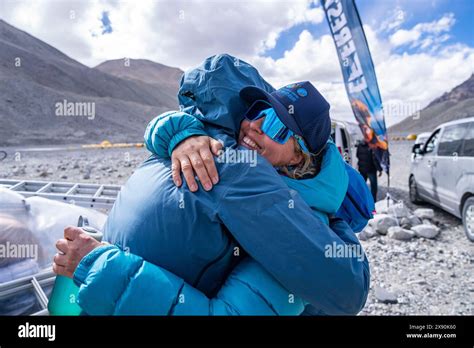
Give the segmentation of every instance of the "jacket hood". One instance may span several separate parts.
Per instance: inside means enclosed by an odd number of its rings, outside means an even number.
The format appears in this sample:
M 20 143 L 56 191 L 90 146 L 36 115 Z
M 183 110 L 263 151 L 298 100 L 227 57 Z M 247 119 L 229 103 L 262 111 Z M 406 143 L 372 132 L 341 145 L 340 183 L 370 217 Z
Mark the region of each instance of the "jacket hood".
M 238 134 L 243 116 L 249 105 L 238 95 L 241 89 L 248 86 L 256 86 L 270 93 L 275 90 L 269 83 L 265 81 L 255 68 L 246 62 L 228 54 L 220 54 L 209 57 L 200 65 L 185 72 L 181 79 L 178 99 L 181 110 L 195 116 L 206 124 L 219 128 L 226 133 L 234 137 Z

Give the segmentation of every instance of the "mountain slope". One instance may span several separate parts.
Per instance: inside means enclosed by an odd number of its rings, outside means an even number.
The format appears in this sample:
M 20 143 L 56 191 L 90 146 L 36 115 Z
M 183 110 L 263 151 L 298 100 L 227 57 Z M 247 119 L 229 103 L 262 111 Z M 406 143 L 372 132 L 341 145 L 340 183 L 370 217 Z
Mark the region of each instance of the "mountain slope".
M 141 141 L 147 122 L 158 113 L 177 107 L 177 83 L 164 73 L 154 84 L 147 83 L 138 79 L 121 78 L 96 69 L 90 68 L 70 58 L 51 46 L 18 29 L 0 20 L 0 78 L 2 82 L 0 86 L 0 145 L 72 143 L 83 143 L 101 141 L 106 137 L 113 141 Z M 65 101 L 70 102 L 80 102 L 95 103 L 95 119 L 88 119 L 83 116 L 56 116 L 56 104 Z
M 126 61 L 125 59 L 118 59 L 116 60 L 109 60 L 98 65 L 94 68 L 96 69 L 112 75 L 122 78 L 141 81 L 146 83 L 155 85 L 160 83 L 172 86 L 177 89 L 180 79 L 183 73 L 182 69 L 171 67 L 158 63 L 143 59 L 130 59 Z
M 419 117 L 411 116 L 396 124 L 390 127 L 388 131 L 390 135 L 406 135 L 412 133 L 428 132 L 433 130 L 442 123 L 462 118 L 474 116 L 474 73 L 471 77 L 455 88 L 432 101 L 427 107 L 420 111 Z
M 179 88 L 179 84 L 183 71 L 180 69 L 171 67 L 158 63 L 142 59 L 119 59 L 115 60 L 109 60 L 102 63 L 95 67 L 94 69 L 130 81 L 148 85 L 151 90 L 155 89 L 165 96 L 174 100 L 176 99 L 177 91 Z

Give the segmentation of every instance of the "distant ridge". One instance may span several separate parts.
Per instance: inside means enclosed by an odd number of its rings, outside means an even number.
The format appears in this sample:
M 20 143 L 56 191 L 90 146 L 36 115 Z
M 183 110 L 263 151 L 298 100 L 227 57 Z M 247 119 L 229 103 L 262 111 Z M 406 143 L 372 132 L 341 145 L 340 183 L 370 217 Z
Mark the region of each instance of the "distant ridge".
M 122 60 L 107 61 L 94 68 L 90 68 L 76 61 L 50 45 L 12 26 L 0 19 L 0 145 L 86 143 L 101 141 L 105 139 L 112 141 L 126 141 L 141 142 L 147 122 L 161 112 L 178 107 L 176 97 L 181 70 L 145 60 L 130 60 L 130 67 L 121 70 L 117 67 Z M 76 116 L 61 117 L 56 114 L 56 105 L 65 100 L 69 102 L 94 103 L 95 109 L 95 118 Z
M 427 107 L 420 111 L 419 117 L 415 117 L 411 116 L 396 124 L 390 127 L 388 131 L 390 135 L 407 135 L 411 133 L 418 133 L 431 131 L 439 125 L 443 123 L 468 117 L 474 116 L 474 73 L 468 79 L 448 92 L 430 102 Z

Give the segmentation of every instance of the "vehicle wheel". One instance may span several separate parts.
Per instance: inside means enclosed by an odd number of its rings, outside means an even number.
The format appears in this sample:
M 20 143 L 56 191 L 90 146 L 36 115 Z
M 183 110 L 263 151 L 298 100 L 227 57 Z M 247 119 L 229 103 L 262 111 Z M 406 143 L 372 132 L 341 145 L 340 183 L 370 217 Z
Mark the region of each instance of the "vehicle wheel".
M 411 202 L 415 204 L 419 204 L 423 202 L 419 196 L 418 193 L 416 183 L 414 176 L 410 176 L 409 183 L 409 197 Z
M 474 242 L 474 197 L 469 197 L 465 202 L 463 208 L 462 215 L 462 219 L 465 232 L 468 239 L 472 242 Z

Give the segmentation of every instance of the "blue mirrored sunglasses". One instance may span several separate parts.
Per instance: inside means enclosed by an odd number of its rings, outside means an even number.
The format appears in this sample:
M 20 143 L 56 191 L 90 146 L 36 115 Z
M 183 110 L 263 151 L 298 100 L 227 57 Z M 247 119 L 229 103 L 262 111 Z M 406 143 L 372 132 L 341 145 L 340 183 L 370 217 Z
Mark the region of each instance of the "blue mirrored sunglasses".
M 309 153 L 309 151 L 306 146 L 302 138 L 298 136 L 281 122 L 274 109 L 271 107 L 260 111 L 257 116 L 254 117 L 250 120 L 257 120 L 263 117 L 265 117 L 261 128 L 263 132 L 273 140 L 281 144 L 285 144 L 291 136 L 294 136 L 303 151 Z

